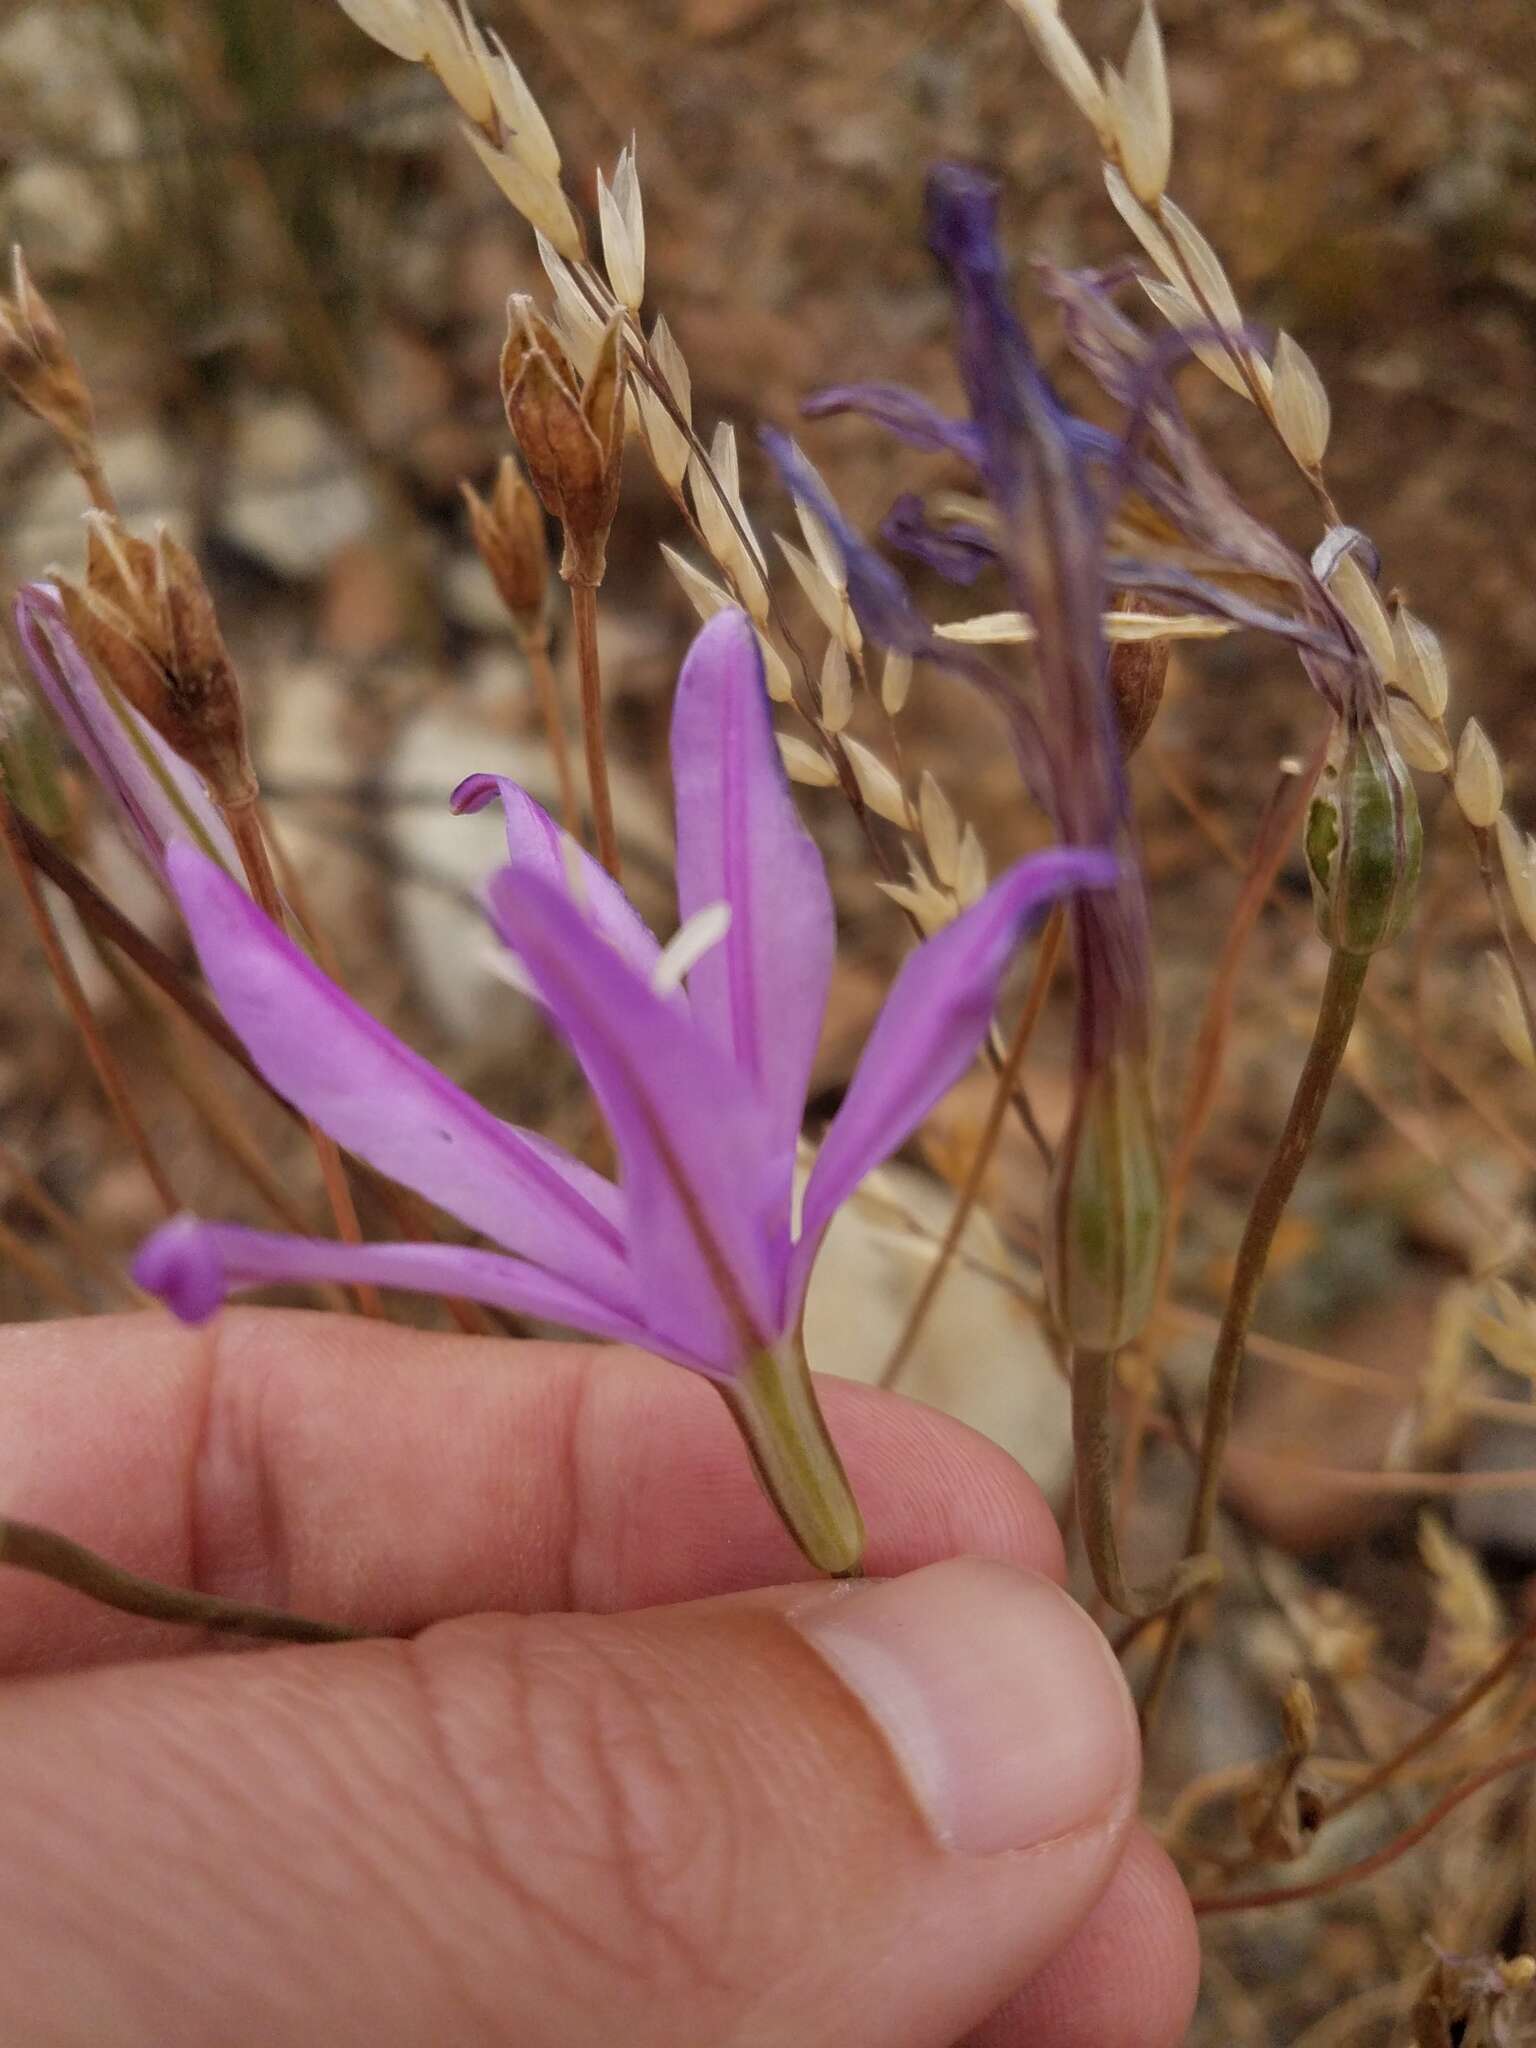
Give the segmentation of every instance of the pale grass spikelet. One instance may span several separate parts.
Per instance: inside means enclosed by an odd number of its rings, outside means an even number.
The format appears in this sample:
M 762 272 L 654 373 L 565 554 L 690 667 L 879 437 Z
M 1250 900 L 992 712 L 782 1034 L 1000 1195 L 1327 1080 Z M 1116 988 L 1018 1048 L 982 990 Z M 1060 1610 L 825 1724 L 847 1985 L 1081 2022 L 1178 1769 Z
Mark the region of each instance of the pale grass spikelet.
M 558 181 L 529 169 L 527 165 L 493 146 L 468 120 L 462 124 L 462 130 L 471 147 L 513 208 L 561 255 L 575 262 L 582 256 L 581 232 Z
M 960 824 L 952 805 L 931 772 L 925 768 L 919 782 L 918 808 L 923 840 L 937 880 L 947 888 L 954 889 L 958 880 L 961 838 Z
M 841 594 L 846 594 L 846 566 L 842 552 L 833 536 L 811 506 L 797 496 L 794 500 L 797 519 L 811 557 L 829 584 Z
M 1335 604 L 1354 629 L 1378 675 L 1387 683 L 1397 680 L 1397 652 L 1388 615 L 1374 584 L 1350 552 L 1342 552 L 1328 577 L 1327 588 Z
M 740 496 L 738 459 L 733 427 L 722 421 L 716 428 L 707 462 L 695 453 L 688 471 L 692 502 L 702 535 L 713 557 L 734 584 L 742 604 L 759 627 L 767 623 L 769 607 L 763 560 L 750 528 Z
M 1502 1605 L 1474 1551 L 1451 1534 L 1438 1516 L 1426 1510 L 1420 1514 L 1418 1550 L 1432 1581 L 1433 1602 L 1438 1624 L 1439 1648 L 1453 1682 L 1468 1680 L 1485 1670 L 1505 1641 Z
M 637 314 L 644 297 L 645 269 L 645 232 L 642 197 L 637 172 L 634 141 L 620 154 L 611 186 L 599 171 L 597 181 L 600 226 L 608 281 L 620 302 Z
M 1485 956 L 1486 986 L 1494 1027 L 1507 1052 L 1528 1071 L 1536 1072 L 1536 1047 L 1532 1043 L 1513 968 L 1504 953 L 1490 951 Z
M 832 639 L 828 644 L 821 669 L 822 722 L 828 732 L 841 735 L 851 720 L 853 708 L 852 678 L 847 652 L 838 640 Z
M 865 745 L 853 739 L 845 739 L 843 745 L 864 803 L 877 815 L 905 829 L 912 825 L 912 814 L 899 780 L 889 767 Z
M 415 0 L 338 0 L 341 9 L 359 29 L 397 57 L 413 62 L 421 61 L 426 54 L 427 40 Z
M 456 14 L 446 0 L 414 0 L 425 46 L 421 58 L 435 73 L 469 123 L 488 131 L 495 111 L 494 95 L 477 55 L 482 39 L 465 9 Z
M 672 492 L 681 490 L 692 452 L 688 432 L 678 425 L 644 376 L 634 371 L 632 381 L 648 451 L 659 476 Z M 691 426 L 691 380 L 687 364 L 663 316 L 658 315 L 651 332 L 649 347 L 651 365 L 661 377 L 685 425 Z
M 1104 166 L 1104 179 L 1107 192 L 1113 206 L 1142 248 L 1166 278 L 1178 279 L 1181 275 L 1173 245 L 1132 192 L 1119 168 L 1113 162 Z
M 577 285 L 570 263 L 544 233 L 535 233 L 541 263 L 555 296 L 553 323 L 577 373 L 585 379 L 591 372 L 606 331 L 607 320 L 616 309 L 616 303 L 605 294 L 601 314 Z
M 1312 471 L 1320 467 L 1330 438 L 1331 410 L 1327 392 L 1309 356 L 1288 333 L 1281 332 L 1274 352 L 1272 402 L 1275 424 L 1290 453 L 1303 468 Z
M 1114 123 L 1107 97 L 1079 43 L 1060 18 L 1058 0 L 1010 0 L 1049 70 L 1095 130 L 1102 148 L 1113 149 L 1115 138 Z
M 1231 621 L 1200 614 L 1168 614 L 1114 610 L 1104 613 L 1102 623 L 1106 639 L 1112 644 L 1137 644 L 1161 641 L 1220 638 L 1237 630 Z M 1014 611 L 980 615 L 968 619 L 941 624 L 934 629 L 939 637 L 963 644 L 980 645 L 1030 644 L 1037 638 L 1034 623 L 1026 614 Z
M 1430 721 L 1442 718 L 1448 704 L 1449 688 L 1448 666 L 1441 642 L 1432 629 L 1404 605 L 1396 610 L 1392 628 L 1398 659 L 1397 685 Z
M 886 714 L 893 718 L 899 715 L 908 700 L 914 671 L 912 656 L 888 650 L 884 660 L 881 676 L 881 702 Z
M 1144 291 L 1169 325 L 1184 338 L 1193 357 L 1237 395 L 1251 399 L 1248 383 L 1229 349 L 1212 332 L 1212 323 L 1180 286 L 1149 278 L 1140 279 Z M 1244 359 L 1262 388 L 1270 378 L 1269 366 L 1250 350 L 1244 350 Z
M 931 878 L 921 870 L 915 860 L 909 860 L 910 874 L 907 883 L 876 882 L 877 889 L 906 911 L 915 921 L 925 937 L 931 937 L 955 920 L 959 907 L 954 893 L 936 886 Z
M 1123 76 L 1114 82 L 1111 99 L 1119 161 L 1129 187 L 1142 204 L 1153 208 L 1161 201 L 1168 181 L 1172 149 L 1172 113 L 1163 40 L 1155 9 L 1147 0 L 1130 46 Z
M 967 824 L 962 835 L 958 854 L 955 887 L 956 894 L 962 907 L 970 907 L 986 893 L 989 879 L 986 857 L 974 825 Z
M 1473 1334 L 1497 1362 L 1508 1370 L 1536 1385 L 1536 1303 L 1521 1295 L 1505 1280 L 1496 1277 L 1491 1283 L 1491 1291 L 1498 1310 L 1497 1317 L 1485 1308 L 1473 1317 Z
M 778 734 L 777 743 L 786 772 L 791 780 L 808 787 L 823 788 L 836 787 L 838 779 L 836 769 L 826 756 L 807 742 L 794 735 Z
M 1234 332 L 1242 327 L 1243 319 L 1236 293 L 1216 251 L 1190 217 L 1170 199 L 1162 201 L 1158 218 L 1173 241 L 1182 265 L 1169 280 L 1190 291 L 1205 318 L 1211 319 L 1225 331 Z
M 1453 785 L 1457 802 L 1468 822 L 1478 829 L 1488 829 L 1498 815 L 1503 803 L 1503 775 L 1497 756 L 1480 723 L 1474 718 L 1468 720 L 1463 729 L 1457 751 Z
M 776 702 L 786 704 L 793 700 L 793 681 L 786 662 L 760 628 L 754 628 L 764 668 L 765 686 L 771 699 Z
M 1522 928 L 1536 943 L 1536 842 L 1520 832 L 1505 812 L 1500 810 L 1493 826 L 1497 837 L 1506 883 L 1511 901 Z
M 490 50 L 480 58 L 501 124 L 505 151 L 548 181 L 559 181 L 562 159 L 548 122 L 501 38 L 492 30 L 481 31 Z
M 661 542 L 660 549 L 665 562 L 702 621 L 706 621 L 720 611 L 731 608 L 735 601 L 730 592 L 705 574 L 669 543 Z
M 840 638 L 839 625 L 844 606 L 841 594 L 829 581 L 816 561 L 803 549 L 783 535 L 775 535 L 777 544 L 817 617 L 828 632 Z
M 1389 727 L 1404 759 L 1411 768 L 1430 774 L 1443 774 L 1450 764 L 1450 749 L 1437 730 L 1414 704 L 1406 698 L 1394 696 L 1388 699 L 1387 714 Z

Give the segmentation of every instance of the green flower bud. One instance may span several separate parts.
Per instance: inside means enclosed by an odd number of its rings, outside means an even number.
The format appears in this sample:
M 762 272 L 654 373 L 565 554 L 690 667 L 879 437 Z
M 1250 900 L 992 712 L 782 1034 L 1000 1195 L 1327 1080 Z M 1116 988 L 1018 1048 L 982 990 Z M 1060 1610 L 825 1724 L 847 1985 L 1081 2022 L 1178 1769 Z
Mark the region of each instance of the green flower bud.
M 1164 1220 L 1164 1182 L 1146 1059 L 1122 1053 L 1085 1079 L 1053 1170 L 1047 1210 L 1046 1276 L 1054 1317 L 1065 1338 L 1081 1349 L 1108 1352 L 1138 1336 L 1153 1306 L 1162 1251 Z
M 1396 937 L 1406 922 L 1414 900 L 1422 855 L 1422 828 L 1413 782 L 1386 728 L 1369 726 L 1336 740 L 1308 813 L 1303 844 L 1319 930 L 1333 949 L 1367 955 Z
M 74 821 L 66 790 L 62 766 L 53 733 L 37 706 L 19 690 L 10 685 L 0 685 L 0 783 L 13 806 L 50 839 L 65 840 L 72 836 Z

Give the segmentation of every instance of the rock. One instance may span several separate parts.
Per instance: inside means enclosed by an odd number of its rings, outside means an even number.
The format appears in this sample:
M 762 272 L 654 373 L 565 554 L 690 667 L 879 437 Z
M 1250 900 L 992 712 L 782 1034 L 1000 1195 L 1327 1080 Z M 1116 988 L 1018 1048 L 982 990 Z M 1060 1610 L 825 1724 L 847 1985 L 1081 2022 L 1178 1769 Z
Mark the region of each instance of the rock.
M 225 490 L 214 521 L 220 537 L 278 575 L 298 580 L 319 575 L 337 551 L 367 534 L 375 518 L 374 500 L 360 460 L 317 408 L 298 396 L 245 398 L 235 408 Z
M 533 1007 L 510 990 L 496 966 L 496 946 L 475 897 L 485 878 L 507 859 L 499 808 L 457 819 L 447 808 L 452 788 L 469 773 L 487 769 L 517 779 L 554 813 L 559 807 L 546 747 L 538 737 L 511 735 L 461 703 L 433 705 L 406 722 L 386 765 L 383 832 L 401 873 L 394 907 L 402 943 L 419 992 L 444 1030 L 466 1045 L 494 1030 L 505 1051 L 508 1033 L 534 1032 Z M 670 836 L 650 786 L 616 762 L 611 767 L 615 809 L 630 870 L 625 878 L 640 909 L 664 939 L 675 924 Z
M 162 520 L 178 540 L 190 545 L 194 536 L 191 508 L 192 475 L 189 463 L 155 427 L 145 425 L 101 436 L 102 463 L 119 501 L 124 520 L 137 532 L 147 535 Z M 70 471 L 61 469 L 47 473 L 23 496 L 7 539 L 8 565 L 18 581 L 39 575 L 54 565 L 73 572 L 82 566 L 84 549 L 82 514 L 87 504 L 80 482 Z
M 324 661 L 304 661 L 279 668 L 255 739 L 258 768 L 282 847 L 300 877 L 306 903 L 313 912 L 319 930 L 341 946 L 357 926 L 359 907 L 378 886 L 377 862 L 360 834 L 363 816 L 345 794 L 364 780 L 368 765 L 351 736 L 352 693 L 344 668 Z M 339 793 L 333 801 L 324 800 L 327 788 Z
M 1006 1448 L 1030 1474 L 1059 1513 L 1070 1487 L 1072 1461 L 1069 1393 L 1033 1315 L 1002 1285 L 977 1269 L 977 1262 L 1009 1275 L 1009 1258 L 987 1218 L 977 1214 L 969 1222 L 961 1247 L 973 1263 L 952 1263 L 899 1383 L 902 1391 L 956 1416 Z M 926 1174 L 897 1164 L 870 1176 L 834 1219 L 813 1273 L 806 1309 L 806 1342 L 813 1368 L 872 1383 L 881 1378 L 952 1211 L 952 1197 Z

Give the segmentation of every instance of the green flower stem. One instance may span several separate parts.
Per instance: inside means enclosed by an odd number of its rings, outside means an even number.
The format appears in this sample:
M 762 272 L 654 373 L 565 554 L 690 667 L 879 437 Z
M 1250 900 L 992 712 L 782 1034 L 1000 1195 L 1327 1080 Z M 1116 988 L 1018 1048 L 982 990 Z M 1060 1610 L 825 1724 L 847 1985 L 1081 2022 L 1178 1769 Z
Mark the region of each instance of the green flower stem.
M 308 1644 L 358 1640 L 363 1632 L 278 1611 L 162 1584 L 123 1570 L 81 1545 L 49 1529 L 22 1521 L 0 1519 L 0 1564 L 13 1566 L 52 1580 L 114 1609 L 155 1620 L 195 1625 L 235 1635 Z
M 1216 1512 L 1222 1466 L 1248 1330 L 1273 1243 L 1317 1131 L 1355 1021 L 1371 954 L 1333 950 L 1312 1038 L 1282 1133 L 1250 1208 L 1212 1361 L 1203 1425 L 1197 1487 L 1188 1529 L 1186 1552 L 1191 1555 L 1208 1551 Z M 1188 1597 L 1174 1605 L 1142 1709 L 1143 1730 L 1149 1732 L 1163 1699 L 1188 1625 Z
M 722 1393 L 743 1436 L 762 1485 L 801 1552 L 819 1570 L 840 1578 L 860 1575 L 865 1538 L 862 1518 L 816 1399 L 801 1340 L 796 1335 L 774 1349 L 758 1352 L 735 1381 L 720 1384 Z
M 1114 1609 L 1133 1620 L 1147 1619 L 1215 1582 L 1222 1575 L 1219 1560 L 1203 1549 L 1182 1559 L 1150 1586 L 1132 1586 L 1124 1576 L 1115 1523 L 1117 1490 L 1112 1425 L 1115 1352 L 1077 1348 L 1072 1354 L 1071 1371 L 1077 1514 L 1097 1591 Z

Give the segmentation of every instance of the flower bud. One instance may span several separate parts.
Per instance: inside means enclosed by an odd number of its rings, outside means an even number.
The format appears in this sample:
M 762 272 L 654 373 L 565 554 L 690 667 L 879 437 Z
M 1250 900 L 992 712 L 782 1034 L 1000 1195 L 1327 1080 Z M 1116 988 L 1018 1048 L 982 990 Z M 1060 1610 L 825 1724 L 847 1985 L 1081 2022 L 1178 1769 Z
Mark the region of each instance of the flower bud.
M 1154 1304 L 1163 1242 L 1164 1182 L 1146 1058 L 1120 1052 L 1083 1079 L 1068 1130 L 1055 1157 L 1046 1215 L 1046 1277 L 1053 1314 L 1065 1338 L 1081 1349 L 1105 1352 L 1120 1348 L 1138 1336 Z
M 475 544 L 521 637 L 534 639 L 543 633 L 548 560 L 543 511 L 512 457 L 503 457 L 489 504 L 466 481 L 461 481 Z
M 0 297 L 0 381 L 18 402 L 44 421 L 76 455 L 89 454 L 94 442 L 94 416 L 89 394 L 58 321 L 31 281 L 19 246 L 12 253 L 12 295 Z
M 1367 955 L 1396 937 L 1408 919 L 1416 891 L 1422 851 L 1422 829 L 1413 783 L 1392 739 L 1384 729 L 1369 725 L 1351 735 L 1337 737 L 1308 812 L 1303 843 L 1319 931 L 1332 948 Z
M 77 643 L 100 675 L 199 774 L 220 806 L 233 807 L 249 802 L 256 792 L 237 680 L 220 632 L 211 599 L 194 558 L 162 528 L 152 544 L 133 536 L 106 514 L 90 514 L 85 585 L 59 581 L 60 597 Z
M 546 509 L 561 521 L 566 543 L 560 572 L 565 581 L 596 587 L 603 578 L 607 537 L 617 508 L 624 439 L 625 353 L 623 315 L 617 313 L 604 330 L 586 385 L 581 385 L 554 332 L 523 295 L 509 299 L 509 333 L 501 361 L 502 392 L 510 427 L 520 448 L 532 483 Z

